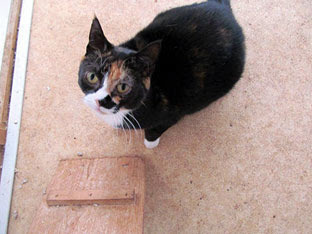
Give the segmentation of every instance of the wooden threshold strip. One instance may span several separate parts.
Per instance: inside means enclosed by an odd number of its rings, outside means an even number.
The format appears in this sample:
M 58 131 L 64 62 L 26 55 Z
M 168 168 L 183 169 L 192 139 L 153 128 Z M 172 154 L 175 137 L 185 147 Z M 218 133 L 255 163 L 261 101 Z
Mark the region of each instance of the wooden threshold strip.
M 118 189 L 118 191 L 100 190 L 78 190 L 74 191 L 68 190 L 55 190 L 48 193 L 47 199 L 47 203 L 49 206 L 62 205 L 91 205 L 95 204 L 100 205 L 124 205 L 133 204 L 135 200 L 135 195 L 134 190 L 122 190 Z

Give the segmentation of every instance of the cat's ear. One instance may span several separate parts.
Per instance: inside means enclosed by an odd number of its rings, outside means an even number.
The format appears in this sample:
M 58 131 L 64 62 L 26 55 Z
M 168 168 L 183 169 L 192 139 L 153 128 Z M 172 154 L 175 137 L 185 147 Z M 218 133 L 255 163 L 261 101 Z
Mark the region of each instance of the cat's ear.
M 87 55 L 96 51 L 101 51 L 99 52 L 104 53 L 112 49 L 114 47 L 113 46 L 105 37 L 103 32 L 99 21 L 96 16 L 95 16 L 92 23 L 89 35 L 89 42 L 87 46 L 86 52 L 86 56 Z
M 149 44 L 135 54 L 135 58 L 137 58 L 133 61 L 136 61 L 136 65 L 140 64 L 142 65 L 139 65 L 141 69 L 143 69 L 145 76 L 150 76 L 153 72 L 155 68 L 155 65 L 159 55 L 161 48 L 161 40 L 157 40 Z

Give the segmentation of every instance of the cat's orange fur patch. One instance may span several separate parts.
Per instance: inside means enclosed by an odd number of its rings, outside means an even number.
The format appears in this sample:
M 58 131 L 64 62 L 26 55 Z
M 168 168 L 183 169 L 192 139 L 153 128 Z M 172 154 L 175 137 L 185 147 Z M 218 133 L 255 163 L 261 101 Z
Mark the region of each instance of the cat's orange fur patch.
M 108 78 L 112 81 L 120 79 L 120 77 L 122 73 L 121 68 L 118 63 L 119 62 L 114 62 L 111 66 L 111 68 L 110 73 Z
M 118 104 L 120 103 L 121 97 L 117 96 L 116 96 L 112 98 L 115 103 Z
M 115 62 L 111 64 L 110 72 L 108 78 L 107 84 L 108 84 L 107 88 L 109 93 L 112 92 L 115 86 L 121 78 L 123 72 L 122 67 L 118 61 Z
M 143 82 L 144 85 L 147 90 L 150 88 L 150 77 L 148 77 L 144 79 Z

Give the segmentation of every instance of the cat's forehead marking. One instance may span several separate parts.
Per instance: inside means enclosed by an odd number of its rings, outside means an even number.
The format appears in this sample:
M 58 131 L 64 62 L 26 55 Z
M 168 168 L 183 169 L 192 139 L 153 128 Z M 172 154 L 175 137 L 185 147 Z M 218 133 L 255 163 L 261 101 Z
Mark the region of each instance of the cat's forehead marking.
M 107 90 L 109 93 L 112 92 L 115 86 L 119 81 L 120 80 L 124 78 L 125 76 L 124 74 L 126 73 L 122 65 L 122 61 L 116 60 L 118 61 L 113 62 L 111 65 L 110 71 L 107 78 Z
M 120 79 L 122 72 L 122 68 L 120 64 L 121 63 L 117 61 L 111 64 L 111 66 L 110 73 L 108 78 L 112 81 Z

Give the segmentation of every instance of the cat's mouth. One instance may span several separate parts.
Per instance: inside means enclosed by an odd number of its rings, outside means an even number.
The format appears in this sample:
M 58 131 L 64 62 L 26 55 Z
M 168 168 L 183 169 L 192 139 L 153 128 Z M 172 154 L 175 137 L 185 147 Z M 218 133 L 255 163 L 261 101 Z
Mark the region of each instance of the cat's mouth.
M 98 114 L 101 115 L 109 115 L 116 114 L 118 112 L 119 108 L 115 108 L 117 107 L 115 105 L 114 107 L 109 109 L 102 106 L 101 106 L 99 102 L 90 98 L 87 97 L 87 95 L 84 99 L 84 103 L 92 109 Z
M 100 113 L 101 114 L 108 115 L 106 114 L 110 114 L 114 113 L 102 107 L 98 107 L 97 109 L 96 107 L 96 111 Z

